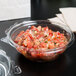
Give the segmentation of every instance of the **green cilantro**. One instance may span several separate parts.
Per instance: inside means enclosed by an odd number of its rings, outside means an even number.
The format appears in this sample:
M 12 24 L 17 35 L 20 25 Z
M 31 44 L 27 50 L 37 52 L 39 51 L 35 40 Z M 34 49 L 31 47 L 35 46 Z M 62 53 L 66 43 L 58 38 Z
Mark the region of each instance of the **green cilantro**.
M 45 41 L 46 44 L 48 41 Z
M 56 42 L 53 43 L 56 45 Z

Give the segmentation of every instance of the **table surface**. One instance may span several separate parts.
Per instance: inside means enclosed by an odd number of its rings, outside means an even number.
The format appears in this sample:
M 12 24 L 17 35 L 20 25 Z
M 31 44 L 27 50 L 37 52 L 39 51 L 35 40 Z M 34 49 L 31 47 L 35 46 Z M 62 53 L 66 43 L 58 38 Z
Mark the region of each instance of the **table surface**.
M 12 60 L 14 60 L 16 64 L 20 66 L 22 70 L 22 74 L 18 76 L 76 76 L 76 40 L 73 45 L 64 52 L 65 53 L 61 55 L 63 56 L 61 56 L 56 60 L 52 62 L 44 63 L 40 63 L 32 62 L 26 59 L 25 58 L 24 56 L 17 52 L 15 48 L 14 48 L 8 44 L 0 41 L 0 45 L 2 48 L 2 49 L 6 51 L 7 55 L 11 57 Z M 59 13 L 59 10 L 57 10 L 61 7 L 67 7 L 69 6 L 74 7 L 72 6 L 76 7 L 76 0 L 52 0 L 54 1 L 48 0 L 31 0 L 31 17 L 32 15 L 31 19 L 34 20 L 38 20 L 45 19 L 53 17 L 55 17 L 55 14 L 58 13 Z M 10 26 L 17 22 L 18 23 L 19 23 L 25 20 L 30 20 L 30 18 L 24 18 L 26 19 L 21 19 L 6 21 L 0 22 L 0 38 L 7 36 L 5 34 L 5 30 Z M 75 37 L 76 39 L 76 35 L 75 33 Z

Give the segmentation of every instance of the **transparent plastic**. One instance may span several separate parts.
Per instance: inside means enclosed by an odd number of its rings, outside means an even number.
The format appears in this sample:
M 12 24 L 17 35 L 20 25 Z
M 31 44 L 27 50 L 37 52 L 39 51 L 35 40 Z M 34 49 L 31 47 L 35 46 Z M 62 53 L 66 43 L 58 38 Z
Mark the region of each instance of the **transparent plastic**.
M 51 20 L 51 22 L 48 20 L 39 20 L 35 21 L 25 21 L 21 23 L 17 24 L 16 24 L 12 26 L 8 29 L 5 31 L 5 32 L 7 36 L 6 37 L 1 39 L 3 41 L 10 44 L 12 46 L 17 49 L 17 51 L 24 55 L 25 57 L 31 60 L 38 61 L 50 61 L 54 60 L 61 54 L 69 47 L 73 44 L 74 40 L 75 40 L 74 35 L 70 28 L 66 25 L 56 22 L 52 22 Z M 32 25 L 36 26 L 36 27 L 40 25 L 41 26 L 43 27 L 48 26 L 50 30 L 51 29 L 54 31 L 59 31 L 60 33 L 64 33 L 64 34 L 66 37 L 68 41 L 68 45 L 67 43 L 65 46 L 53 49 L 45 49 L 47 50 L 39 49 L 32 49 L 34 48 L 30 49 L 29 49 L 26 47 L 21 46 L 15 43 L 14 40 L 18 34 L 21 30 L 25 30 L 24 31 L 31 27 Z M 41 56 L 35 56 L 35 57 L 31 55 L 31 53 L 39 55 L 37 54 L 41 54 Z
M 13 76 L 15 74 L 20 74 L 22 72 L 19 66 L 15 65 L 14 61 L 11 60 L 6 54 L 6 52 L 1 49 L 0 50 L 0 76 Z

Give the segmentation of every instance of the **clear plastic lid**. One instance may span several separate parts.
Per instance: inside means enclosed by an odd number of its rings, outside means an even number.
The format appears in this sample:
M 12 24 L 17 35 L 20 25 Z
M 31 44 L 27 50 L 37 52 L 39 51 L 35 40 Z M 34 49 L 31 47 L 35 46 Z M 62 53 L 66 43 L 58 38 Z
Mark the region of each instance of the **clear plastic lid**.
M 22 72 L 19 66 L 15 65 L 14 61 L 11 60 L 6 54 L 6 52 L 1 49 L 0 50 L 0 76 L 13 76 L 13 74 L 20 74 Z

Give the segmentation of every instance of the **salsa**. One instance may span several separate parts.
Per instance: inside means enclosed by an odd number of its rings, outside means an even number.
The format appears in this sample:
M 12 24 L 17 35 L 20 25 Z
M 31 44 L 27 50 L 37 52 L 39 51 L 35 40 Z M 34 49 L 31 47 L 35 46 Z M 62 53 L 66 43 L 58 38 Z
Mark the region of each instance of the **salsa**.
M 25 32 L 24 30 L 19 33 L 16 37 L 14 41 L 16 43 L 21 46 L 22 46 L 32 49 L 30 48 L 37 49 L 52 49 L 65 46 L 67 44 L 67 40 L 63 33 L 58 32 L 60 31 L 55 32 L 48 28 L 49 27 L 45 27 L 37 26 L 39 27 L 31 26 L 31 28 L 26 30 Z
M 57 54 L 62 54 L 60 53 L 64 52 L 65 48 L 64 46 L 68 43 L 67 39 L 63 33 L 61 33 L 58 31 L 54 32 L 56 31 L 53 31 L 46 26 L 47 27 L 37 26 L 39 27 L 31 26 L 31 28 L 30 28 L 25 31 L 23 30 L 20 32 L 19 33 L 16 37 L 14 41 L 15 43 L 19 45 L 18 47 L 17 45 L 17 50 L 20 52 L 26 57 L 30 59 L 40 59 L 47 60 L 51 60 L 57 58 L 55 57 L 59 55 Z M 56 52 L 50 53 L 52 52 L 47 52 L 47 48 L 48 50 L 52 49 L 55 49 L 60 47 L 63 47 L 60 52 Z

